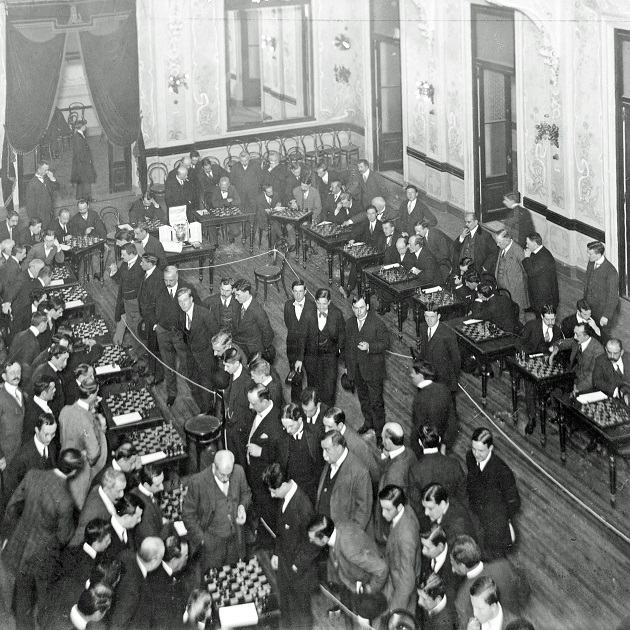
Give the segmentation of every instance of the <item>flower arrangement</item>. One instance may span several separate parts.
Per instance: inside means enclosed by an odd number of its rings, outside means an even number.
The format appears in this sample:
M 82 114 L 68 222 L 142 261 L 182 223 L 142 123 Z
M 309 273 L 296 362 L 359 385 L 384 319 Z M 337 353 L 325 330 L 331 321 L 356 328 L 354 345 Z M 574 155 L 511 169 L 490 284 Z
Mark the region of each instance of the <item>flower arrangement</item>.
M 557 148 L 559 148 L 559 127 L 555 124 L 550 124 L 547 122 L 543 122 L 536 125 L 536 129 L 537 133 L 535 139 L 535 143 L 540 143 L 543 139 L 548 139 L 551 144 Z
M 188 88 L 188 83 L 187 83 L 189 76 L 188 74 L 170 74 L 168 82 L 168 90 L 178 95 L 180 87 L 184 87 Z

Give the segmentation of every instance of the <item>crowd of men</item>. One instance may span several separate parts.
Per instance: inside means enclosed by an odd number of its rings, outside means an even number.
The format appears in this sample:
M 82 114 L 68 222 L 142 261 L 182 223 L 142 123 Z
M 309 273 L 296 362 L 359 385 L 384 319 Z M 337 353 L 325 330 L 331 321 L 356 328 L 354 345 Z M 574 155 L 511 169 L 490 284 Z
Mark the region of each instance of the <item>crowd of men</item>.
M 382 317 L 391 306 L 383 299 L 374 313 L 360 294 L 352 297 L 352 315 L 345 319 L 327 287 L 310 292 L 301 278 L 292 282 L 293 297 L 283 304 L 284 331 L 274 329 L 248 278 L 222 277 L 218 293 L 203 300 L 167 261 L 162 244 L 148 233 L 147 221 L 159 215 L 159 205 L 146 194 L 130 210 L 136 227 L 115 232 L 122 262 L 110 265 L 109 278 L 118 285 L 115 339 L 147 362 L 148 382 L 155 387 L 165 380 L 167 407 L 179 397 L 177 373 L 189 377 L 191 394 L 201 413 L 225 417 L 225 444 L 208 467 L 191 476 L 181 514 L 188 533 L 184 540 L 164 518 L 157 499 L 164 486 L 164 471 L 150 464 L 142 466 L 132 445 L 125 440 L 110 453 L 94 367 L 100 346 L 90 339 L 75 339 L 63 320 L 64 301 L 47 295 L 53 265 L 65 262 L 62 245 L 69 235 L 104 234 L 104 224 L 82 199 L 73 218 L 67 210 L 45 222 L 38 214 L 18 233 L 16 213 L 0 224 L 0 292 L 2 297 L 3 385 L 0 389 L 0 469 L 3 473 L 0 586 L 5 616 L 22 628 L 173 628 L 207 619 L 208 605 L 197 588 L 208 571 L 236 563 L 255 548 L 269 548 L 277 579 L 282 628 L 313 628 L 312 597 L 319 582 L 362 622 L 409 617 L 412 627 L 487 630 L 530 628 L 521 616 L 529 594 L 527 580 L 508 560 L 516 538 L 514 519 L 520 508 L 518 486 L 509 465 L 496 453 L 492 432 L 484 426 L 474 429 L 464 468 L 451 452 L 458 435 L 457 393 L 460 370 L 475 360 L 461 354 L 454 332 L 442 322 L 437 304 L 427 305 L 410 375 L 415 394 L 405 422 L 388 420 L 384 399 L 389 331 Z M 312 174 L 302 165 L 283 165 L 274 153 L 262 169 L 244 152 L 229 173 L 194 152 L 166 180 L 167 205 L 206 206 L 241 205 L 259 210 L 256 227 L 264 230 L 269 209 L 293 203 L 313 210 L 313 217 L 353 226 L 350 240 L 372 243 L 384 251 L 386 263 L 398 263 L 430 284 L 446 286 L 469 305 L 470 314 L 521 336 L 522 347 L 529 353 L 569 351 L 569 364 L 576 371 L 576 393 L 596 388 L 629 403 L 630 371 L 620 340 L 610 336 L 618 301 L 616 271 L 605 257 L 603 243 L 589 243 L 585 290 L 575 313 L 557 325 L 558 289 L 555 261 L 537 233 L 527 234 L 524 250 L 505 229 L 493 237 L 468 213 L 462 233 L 452 240 L 436 227 L 437 221 L 411 184 L 398 211 L 387 207 L 379 181 L 364 159 L 359 162 L 357 181 L 320 163 Z M 341 362 L 341 387 L 357 393 L 363 420 L 349 419 L 336 400 Z M 282 382 L 273 365 L 280 334 L 285 334 L 291 396 L 285 399 Z M 537 422 L 533 390 L 526 391 L 529 434 Z M 35 176 L 51 180 L 43 162 Z

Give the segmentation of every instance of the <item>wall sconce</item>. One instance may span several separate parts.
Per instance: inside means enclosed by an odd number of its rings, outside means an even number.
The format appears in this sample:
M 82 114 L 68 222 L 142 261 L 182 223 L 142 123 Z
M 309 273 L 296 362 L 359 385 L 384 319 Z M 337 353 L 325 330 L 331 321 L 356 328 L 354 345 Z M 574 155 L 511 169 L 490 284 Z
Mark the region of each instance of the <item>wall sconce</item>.
M 426 81 L 421 81 L 417 83 L 416 94 L 417 98 L 424 97 L 428 98 L 434 105 L 434 95 L 435 91 L 433 85 Z
M 351 47 L 351 42 L 348 36 L 342 33 L 335 37 L 334 44 L 336 48 L 342 51 L 349 50 Z
M 276 49 L 276 38 L 272 36 L 266 35 L 262 35 L 261 38 L 261 44 L 263 48 L 269 48 L 273 51 L 277 50 Z

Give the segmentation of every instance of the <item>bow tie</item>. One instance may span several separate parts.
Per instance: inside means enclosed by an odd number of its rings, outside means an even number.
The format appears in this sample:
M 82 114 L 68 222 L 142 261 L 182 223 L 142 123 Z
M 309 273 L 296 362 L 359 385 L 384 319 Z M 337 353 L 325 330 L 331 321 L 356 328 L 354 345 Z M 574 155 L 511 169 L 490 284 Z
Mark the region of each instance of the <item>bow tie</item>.
M 317 315 L 321 318 L 324 319 L 326 318 L 328 313 L 321 313 L 321 312 Z
M 303 303 L 295 302 L 294 301 L 294 306 L 298 307 L 303 308 Z

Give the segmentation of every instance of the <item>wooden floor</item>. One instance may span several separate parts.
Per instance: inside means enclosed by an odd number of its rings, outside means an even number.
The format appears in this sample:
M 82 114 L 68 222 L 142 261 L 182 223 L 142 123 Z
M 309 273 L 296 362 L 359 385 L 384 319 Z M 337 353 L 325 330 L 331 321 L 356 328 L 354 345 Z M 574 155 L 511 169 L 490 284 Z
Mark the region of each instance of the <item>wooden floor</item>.
M 527 613 L 537 629 L 554 630 L 567 629 L 586 630 L 615 628 L 622 617 L 630 616 L 630 544 L 610 528 L 630 538 L 630 473 L 625 463 L 619 463 L 617 509 L 612 509 L 609 503 L 607 458 L 597 453 L 586 454 L 569 444 L 567 466 L 560 465 L 557 427 L 549 426 L 546 449 L 541 448 L 537 435 L 524 437 L 524 414 L 515 426 L 511 421 L 504 425 L 495 413 L 511 409 L 509 377 L 505 374 L 491 380 L 486 415 L 474 404 L 481 399 L 479 379 L 463 374 L 458 403 L 462 431 L 453 451 L 463 461 L 472 430 L 482 424 L 492 428 L 496 436 L 496 451 L 511 467 L 516 477 L 522 500 L 522 509 L 517 519 L 518 545 L 511 559 L 524 570 L 532 586 L 532 596 Z M 394 354 L 388 355 L 385 394 L 387 418 L 409 426 L 413 387 L 408 375 L 410 365 L 409 346 L 415 342 L 412 320 L 406 322 L 402 342 L 395 336 L 393 315 L 384 316 L 391 332 L 391 349 Z M 285 278 L 288 290 L 296 272 L 302 276 L 312 292 L 327 284 L 326 258 L 321 252 L 311 257 L 306 270 L 292 259 Z M 284 294 L 271 289 L 266 307 L 276 334 L 277 368 L 283 377 L 287 373 L 282 316 Z M 249 255 L 226 257 L 224 248 L 219 248 L 216 264 L 229 263 L 215 270 L 215 286 L 222 275 L 253 278 L 253 269 L 267 260 L 263 257 L 240 262 Z M 176 404 L 170 409 L 165 407 L 164 384 L 156 389 L 158 401 L 166 416 L 179 428 L 185 419 L 196 413 L 196 406 L 182 383 Z M 88 286 L 102 314 L 112 318 L 116 287 L 107 279 L 104 285 L 92 282 Z M 339 388 L 337 404 L 345 409 L 352 427 L 363 423 L 356 397 Z M 317 595 L 315 603 L 317 628 L 341 627 L 342 621 L 330 621 L 326 614 L 329 603 Z M 350 302 L 342 299 L 334 286 L 334 302 L 350 316 Z M 202 298 L 209 294 L 206 273 L 203 285 L 198 287 Z M 197 272 L 182 270 L 187 280 L 198 282 Z

